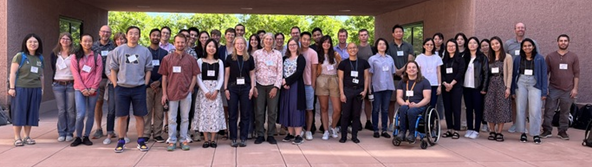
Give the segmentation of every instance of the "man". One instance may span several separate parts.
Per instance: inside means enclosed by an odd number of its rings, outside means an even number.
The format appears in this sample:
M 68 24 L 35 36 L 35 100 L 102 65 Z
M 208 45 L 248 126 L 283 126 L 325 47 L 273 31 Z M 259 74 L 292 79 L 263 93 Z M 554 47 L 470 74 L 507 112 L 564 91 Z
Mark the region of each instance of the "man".
M 245 26 L 241 24 L 237 24 L 235 27 L 236 36 L 239 37 L 244 37 L 245 31 L 246 31 Z
M 187 43 L 184 48 L 180 49 L 183 50 L 190 55 L 197 59 L 197 54 L 194 47 L 190 47 L 189 43 L 188 45 Z M 190 31 L 186 29 L 181 29 L 178 34 L 182 34 L 186 39 L 187 37 L 187 42 L 190 42 L 191 38 Z M 169 50 L 169 53 L 172 53 L 176 51 L 176 49 L 171 49 L 173 50 Z M 174 47 L 177 48 L 179 47 Z
M 357 46 L 358 48 L 358 59 L 362 59 L 367 61 L 373 54 L 372 47 L 368 42 L 369 37 L 369 33 L 367 29 L 362 29 L 358 31 L 358 38 L 360 42 L 361 43 Z M 372 116 L 372 107 L 370 99 L 364 99 L 365 103 L 364 110 L 364 112 L 366 116 L 366 122 L 364 128 L 370 130 L 374 130 L 372 124 L 371 120 Z M 373 91 L 369 91 L 370 94 Z
M 223 61 L 225 61 L 227 56 L 233 53 L 233 49 L 234 51 L 233 42 L 235 38 L 235 30 L 231 28 L 229 28 L 225 30 L 225 37 L 226 45 L 220 45 L 219 49 L 218 50 L 219 58 Z
M 255 130 L 258 136 L 254 143 L 256 144 L 260 144 L 265 140 L 264 135 L 267 135 L 267 141 L 271 144 L 277 144 L 277 142 L 273 136 L 276 131 L 276 125 L 279 96 L 279 90 L 282 85 L 283 75 L 283 57 L 279 51 L 273 49 L 274 36 L 271 32 L 264 35 L 263 42 L 265 48 L 254 51 L 253 56 L 255 63 L 256 90 L 258 91 L 256 98 L 255 115 Z M 267 116 L 267 133 L 265 133 L 264 123 L 266 114 Z M 265 112 L 267 108 L 267 113 Z
M 168 27 L 166 26 L 161 28 L 161 41 L 159 45 L 160 47 L 168 52 L 172 52 L 171 51 L 176 48 L 171 44 L 169 42 L 172 30 Z
M 199 36 L 199 29 L 198 29 L 195 27 L 190 27 L 188 30 L 190 35 L 188 47 L 191 48 L 195 48 L 196 46 L 196 41 L 198 40 Z
M 569 135 L 566 133 L 569 127 L 569 122 L 568 118 L 571 106 L 578 94 L 579 79 L 580 71 L 578 56 L 575 53 L 567 51 L 570 39 L 568 35 L 562 34 L 557 39 L 559 50 L 546 56 L 546 62 L 549 76 L 549 93 L 545 103 L 545 109 L 543 125 L 543 133 L 540 135 L 544 138 L 552 137 L 552 120 L 559 100 L 560 114 L 558 133 L 558 137 L 565 140 L 569 140 Z
M 290 32 L 291 37 L 297 39 L 297 41 L 299 41 L 298 39 L 300 38 L 301 32 L 300 28 L 297 26 L 293 26 L 295 27 L 292 27 Z
M 264 37 L 264 36 L 266 33 L 266 31 L 264 30 L 258 30 L 256 33 L 259 37 L 262 41 Z
M 112 58 L 109 65 L 111 70 L 110 79 L 115 89 L 115 97 L 117 100 L 117 109 L 116 114 L 119 127 L 117 128 L 119 135 L 119 139 L 115 151 L 117 154 L 123 152 L 125 143 L 124 136 L 126 136 L 126 130 L 127 118 L 129 115 L 130 103 L 133 103 L 133 111 L 136 121 L 136 130 L 139 137 L 137 141 L 138 145 L 137 148 L 143 151 L 148 151 L 148 147 L 145 143 L 146 139 L 142 137 L 144 130 L 144 122 L 143 117 L 147 115 L 146 94 L 146 86 L 149 83 L 153 66 L 151 52 L 145 47 L 137 44 L 140 37 L 140 28 L 131 25 L 126 32 L 126 37 L 128 41 L 126 45 L 122 45 L 113 50 Z
M 110 26 L 104 25 L 100 28 L 99 35 L 99 40 L 93 43 L 91 50 L 95 53 L 99 53 L 102 56 L 103 64 L 105 64 L 107 57 L 108 53 L 114 49 L 115 49 L 115 43 L 110 39 L 112 34 Z M 99 85 L 99 96 L 96 103 L 95 112 L 95 121 L 97 129 L 93 135 L 92 139 L 97 139 L 103 137 L 104 135 L 102 128 L 102 124 L 103 110 L 102 110 L 105 91 L 105 85 L 107 84 L 108 78 L 106 74 L 103 74 L 102 79 Z M 100 69 L 103 70 L 105 69 Z M 109 132 L 112 133 L 114 132 Z
M 151 72 L 150 80 L 148 86 L 149 86 L 146 90 L 146 96 L 147 108 L 148 114 L 144 118 L 144 135 L 143 137 L 149 140 L 151 135 L 156 142 L 161 143 L 165 141 L 162 137 L 163 121 L 164 114 L 163 110 L 163 106 L 161 102 L 162 97 L 161 84 L 161 76 L 158 72 L 161 63 L 163 59 L 167 54 L 167 51 L 159 47 L 160 35 L 160 29 L 152 29 L 150 33 L 150 45 L 148 48 L 152 55 L 152 60 L 153 68 Z
M 197 60 L 198 59 L 197 54 L 195 51 L 195 48 L 191 48 L 187 43 L 191 37 L 190 38 L 190 34 L 189 30 L 185 29 L 181 29 L 178 34 L 182 34 L 186 39 L 184 47 L 183 46 L 185 53 L 186 53 L 192 56 Z M 191 103 L 189 114 L 189 122 L 192 122 L 194 117 L 195 111 L 195 101 L 197 97 L 197 93 L 193 93 L 191 97 Z M 194 133 L 195 131 L 187 129 L 189 130 L 189 134 L 192 138 L 192 141 L 201 141 L 201 133 Z M 178 118 L 176 123 L 180 124 L 182 120 L 180 119 L 182 118 Z M 199 87 L 194 87 L 194 88 L 193 92 L 197 92 L 198 88 Z M 174 46 L 178 49 L 180 47 Z M 194 129 L 191 126 L 190 129 Z
M 339 41 L 338 45 L 334 47 L 335 52 L 339 53 L 343 61 L 344 60 L 350 57 L 349 56 L 349 55 L 346 48 L 347 45 L 348 31 L 342 28 L 338 30 L 338 41 Z
M 210 38 L 215 40 L 216 42 L 220 43 L 221 33 L 219 30 L 215 29 L 213 30 L 211 30 L 210 35 L 211 35 Z
M 312 36 L 315 42 L 315 43 L 310 45 L 309 48 L 310 48 L 316 51 L 318 48 L 322 48 L 321 47 L 322 42 L 320 41 L 322 37 L 323 36 L 322 31 L 320 28 L 316 27 L 312 30 Z
M 318 64 L 318 57 L 317 52 L 309 48 L 311 36 L 310 32 L 303 32 L 300 37 L 301 45 L 302 46 L 301 51 L 302 54 L 305 58 L 307 63 L 306 64 L 304 73 L 303 77 L 304 77 L 305 90 L 306 94 L 306 125 L 305 140 L 313 140 L 312 132 L 313 128 L 314 112 L 313 113 L 314 107 L 314 89 L 316 85 L 316 79 L 317 73 L 316 68 Z
M 280 51 L 282 56 L 285 55 L 286 50 L 287 50 L 285 45 L 284 47 L 284 44 L 285 38 L 283 33 L 276 33 L 275 36 L 275 50 L 276 50 Z
M 413 46 L 407 42 L 403 41 L 404 31 L 403 27 L 397 24 L 398 25 L 393 26 L 392 30 L 392 34 L 394 41 L 390 43 L 388 48 L 387 54 L 391 56 L 395 62 L 396 72 L 394 78 L 394 82 L 396 86 L 398 83 L 402 78 L 401 77 L 404 71 L 404 67 L 407 62 L 414 60 L 414 55 Z M 389 131 L 393 131 L 394 127 L 393 126 L 394 113 L 396 109 L 396 97 L 397 97 L 396 93 L 392 93 L 391 100 L 389 106 Z
M 161 102 L 163 105 L 169 102 L 170 111 L 168 112 L 169 118 L 169 137 L 167 140 L 168 145 L 167 150 L 172 152 L 176 147 L 176 143 L 179 142 L 182 149 L 185 150 L 189 150 L 190 148 L 188 144 L 191 140 L 188 135 L 189 123 L 189 115 L 191 104 L 191 99 L 197 79 L 196 77 L 200 72 L 196 59 L 185 52 L 181 50 L 177 50 L 164 58 L 158 73 L 162 75 L 162 97 Z M 181 34 L 177 34 L 174 39 L 175 47 L 180 48 L 184 48 L 188 39 Z M 177 140 L 177 118 L 179 112 L 181 118 L 179 134 L 180 141 Z M 180 112 L 177 111 L 180 107 Z

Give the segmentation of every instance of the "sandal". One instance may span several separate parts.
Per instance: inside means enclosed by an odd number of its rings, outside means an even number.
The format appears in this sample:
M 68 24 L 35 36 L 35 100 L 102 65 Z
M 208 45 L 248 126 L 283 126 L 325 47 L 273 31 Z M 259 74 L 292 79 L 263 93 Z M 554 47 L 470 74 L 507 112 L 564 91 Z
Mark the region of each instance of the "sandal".
M 453 135 L 451 131 L 448 131 L 441 136 L 444 138 L 452 137 Z
M 488 140 L 496 140 L 497 136 L 498 135 L 494 132 L 490 132 L 489 135 Z
M 454 139 L 459 139 L 460 137 L 459 133 L 457 132 L 455 132 L 453 133 L 451 138 Z
M 497 133 L 496 136 L 495 140 L 499 142 L 503 142 L 504 140 L 504 135 L 501 133 Z
M 24 143 L 28 145 L 32 145 L 36 144 L 35 140 L 34 140 L 29 137 L 27 137 L 23 140 L 26 142 Z
M 24 146 L 24 144 L 22 140 L 23 139 L 17 139 L 14 141 L 14 145 L 18 147 L 19 146 Z

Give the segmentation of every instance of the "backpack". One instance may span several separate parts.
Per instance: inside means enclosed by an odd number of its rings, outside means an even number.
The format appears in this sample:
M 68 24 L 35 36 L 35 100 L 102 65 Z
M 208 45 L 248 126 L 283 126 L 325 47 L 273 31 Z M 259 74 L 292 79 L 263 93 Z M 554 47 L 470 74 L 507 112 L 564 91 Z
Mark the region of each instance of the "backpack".
M 584 139 L 582 143 L 583 147 L 584 146 L 592 147 L 592 132 L 591 134 L 592 126 L 592 121 L 590 122 L 589 122 L 585 131 Z
M 16 85 L 16 80 L 17 82 L 19 72 L 22 67 L 27 59 L 28 59 L 27 54 L 23 52 L 19 52 L 21 53 L 21 60 L 19 64 L 19 66 L 16 72 L 15 83 L 15 87 Z M 44 59 L 42 55 L 39 55 L 40 60 L 42 63 L 42 67 L 44 67 Z M 9 74 L 7 81 L 7 87 L 10 88 L 10 76 Z
M 589 123 L 592 118 L 592 106 L 591 104 L 587 104 L 581 108 L 580 109 L 576 114 L 574 118 L 573 128 L 580 129 L 585 130 L 587 127 Z
M 573 126 L 574 118 L 574 114 L 575 116 L 578 112 L 578 109 L 574 102 L 571 106 L 570 108 L 570 112 L 568 116 L 568 126 L 571 127 Z M 557 108 L 555 111 L 552 121 L 552 126 L 558 127 L 559 126 L 560 114 L 560 107 L 558 102 Z

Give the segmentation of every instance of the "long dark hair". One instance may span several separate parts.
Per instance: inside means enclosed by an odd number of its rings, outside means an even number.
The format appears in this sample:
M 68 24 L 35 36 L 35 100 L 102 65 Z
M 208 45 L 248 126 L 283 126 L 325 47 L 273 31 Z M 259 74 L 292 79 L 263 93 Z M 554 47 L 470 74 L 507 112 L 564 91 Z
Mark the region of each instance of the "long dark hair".
M 422 49 L 422 53 L 424 54 L 426 53 L 426 49 L 424 48 L 423 47 L 424 45 L 425 47 L 426 43 L 431 41 L 433 45 L 431 46 L 433 47 L 431 53 L 434 54 L 435 54 L 435 43 L 432 38 L 427 38 L 423 41 Z
M 456 58 L 458 55 L 459 54 L 458 45 L 455 39 L 452 38 L 443 43 L 446 47 L 445 52 L 444 50 L 442 57 L 443 55 L 443 61 L 446 62 L 450 61 L 450 59 Z M 455 46 L 455 52 L 453 54 L 453 58 L 450 58 L 450 53 L 448 53 L 447 47 L 448 43 L 453 43 Z
M 78 61 L 85 56 L 84 50 L 81 45 L 75 52 L 75 56 L 77 60 Z M 82 42 L 82 38 L 86 37 L 84 36 L 89 36 L 91 39 L 92 42 L 94 40 L 93 36 L 87 33 L 85 33 L 80 36 L 80 42 Z
M 219 59 L 218 50 L 219 45 L 217 41 L 211 38 L 209 39 L 205 42 L 204 54 L 205 52 L 204 57 L 205 58 L 207 57 L 207 53 L 206 49 L 208 44 L 212 42 L 214 43 L 216 51 L 213 56 L 214 59 L 217 60 Z
M 477 44 L 476 53 L 475 53 L 477 56 L 482 54 L 481 50 L 480 41 L 477 37 L 470 37 L 466 42 L 465 40 L 465 44 L 467 47 L 465 49 L 464 56 L 466 60 L 466 62 L 469 62 L 471 54 L 471 53 L 468 48 L 468 45 L 469 41 L 473 40 L 477 42 Z
M 202 34 L 206 34 L 208 36 L 208 40 L 210 39 L 209 36 L 210 36 L 208 32 L 206 31 L 201 31 L 198 35 L 197 43 L 198 43 L 195 49 L 196 53 L 198 58 L 205 58 L 207 55 L 204 47 L 202 47 L 202 43 L 199 41 L 199 37 L 200 38 Z
M 330 47 L 328 50 L 328 54 L 327 52 L 329 64 L 335 64 L 335 52 L 333 48 L 333 45 L 331 37 L 328 35 L 326 35 L 322 37 L 320 41 L 321 43 L 321 47 L 317 47 L 317 53 L 321 53 L 323 54 L 318 54 L 318 58 L 319 62 L 323 63 L 325 59 L 324 54 L 324 49 L 322 46 L 322 44 L 326 41 L 328 41 L 330 45 Z
M 417 76 L 415 82 L 416 83 L 418 83 L 422 81 L 423 77 L 423 76 L 419 67 L 418 63 L 414 61 L 407 61 L 409 62 L 405 64 L 405 68 L 404 71 L 405 69 L 402 79 L 402 81 L 405 82 L 409 81 L 409 77 L 406 71 L 407 71 L 407 68 L 409 68 L 409 64 L 415 64 L 417 69 Z
M 258 44 L 255 50 L 262 49 L 261 42 L 261 41 L 260 37 L 256 34 L 252 34 L 249 38 L 249 46 L 247 51 L 250 53 L 253 51 L 253 46 L 251 45 L 250 44 L 251 39 L 254 37 L 255 37 L 257 42 L 258 42 Z M 274 47 L 276 46 L 272 46 L 272 48 Z
M 532 56 L 532 57 L 534 61 L 534 57 L 538 54 L 537 49 L 537 47 L 535 43 L 532 39 L 528 38 L 526 38 L 521 42 L 520 47 L 520 55 L 522 60 L 526 60 L 526 55 L 524 51 L 523 46 L 525 42 L 529 42 L 531 43 L 533 47 Z
M 23 39 L 21 51 L 22 52 L 28 55 L 29 55 L 29 51 L 27 47 L 27 40 L 31 38 L 31 37 L 35 38 L 38 42 L 38 47 L 35 51 L 34 55 L 39 56 L 43 53 L 43 47 L 41 39 L 39 36 L 33 33 L 26 35 L 24 39 Z
M 454 40 L 455 38 L 455 40 L 458 39 L 459 36 L 463 38 L 465 42 L 463 45 L 464 49 L 467 50 L 468 50 L 468 40 L 465 34 L 463 33 L 457 33 L 455 36 Z M 458 42 L 457 44 L 457 51 L 458 49 Z M 459 50 L 458 52 L 460 52 Z
M 445 44 L 446 43 L 442 42 L 441 47 L 440 45 L 440 50 L 438 52 L 440 56 L 443 56 L 443 53 L 446 52 L 445 48 L 446 50 Z M 435 37 L 439 37 L 443 42 L 444 41 L 444 37 L 442 33 L 438 32 L 439 33 L 435 33 L 432 38 L 435 39 Z M 435 47 L 435 42 L 434 45 Z
M 489 63 L 495 63 L 495 59 L 497 55 L 495 55 L 495 51 L 492 49 L 491 44 L 494 40 L 498 41 L 500 45 L 499 54 L 499 60 L 503 63 L 507 55 L 506 54 L 503 43 L 502 42 L 501 38 L 497 37 L 499 36 L 495 36 L 490 39 L 489 60 Z

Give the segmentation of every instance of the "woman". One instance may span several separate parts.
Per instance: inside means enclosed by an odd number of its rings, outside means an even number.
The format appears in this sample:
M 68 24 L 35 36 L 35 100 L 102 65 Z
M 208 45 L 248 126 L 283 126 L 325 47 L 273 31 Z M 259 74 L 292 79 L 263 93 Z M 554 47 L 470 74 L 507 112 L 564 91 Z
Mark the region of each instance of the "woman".
M 24 37 L 22 44 L 21 51 L 13 57 L 10 69 L 9 86 L 8 94 L 12 96 L 11 101 L 11 107 L 14 135 L 14 146 L 23 146 L 24 144 L 33 145 L 37 142 L 30 138 L 31 126 L 38 126 L 39 118 L 39 109 L 42 97 L 44 85 L 44 81 L 43 70 L 44 66 L 42 53 L 43 51 L 43 46 L 40 37 L 35 34 L 29 34 Z M 24 142 L 22 138 L 21 132 L 24 128 Z
M 322 47 L 317 49 L 317 53 L 323 53 L 323 55 L 318 54 L 318 60 L 323 63 L 317 66 L 317 77 L 316 82 L 315 93 L 318 98 L 321 110 L 321 121 L 324 129 L 330 129 L 327 131 L 325 131 L 322 137 L 323 140 L 328 140 L 330 135 L 334 138 L 338 138 L 338 133 L 336 129 L 337 124 L 341 114 L 341 108 L 339 100 L 339 90 L 337 72 L 337 66 L 341 61 L 341 57 L 338 53 L 333 50 L 332 38 L 327 35 L 321 38 L 322 43 Z M 328 108 L 329 98 L 332 104 L 333 110 L 332 121 L 329 125 L 329 117 Z
M 513 62 L 512 82 L 511 93 L 516 98 L 517 110 L 517 114 L 516 123 L 518 132 L 522 132 L 520 139 L 521 142 L 527 142 L 527 137 L 525 133 L 526 119 L 526 108 L 529 108 L 529 131 L 531 136 L 533 136 L 533 141 L 537 144 L 541 143 L 540 133 L 541 121 L 541 113 L 542 101 L 546 100 L 548 83 L 547 78 L 547 66 L 543 57 L 543 56 L 538 53 L 536 45 L 532 39 L 526 38 L 521 43 L 520 56 L 515 58 Z
M 197 60 L 198 65 L 202 72 L 202 73 L 197 76 L 197 82 L 199 87 L 195 109 L 196 113 L 195 113 L 192 126 L 196 131 L 203 132 L 205 141 L 201 147 L 205 148 L 211 147 L 216 149 L 217 145 L 215 140 L 216 134 L 218 131 L 226 129 L 226 125 L 222 103 L 222 97 L 219 91 L 222 88 L 224 80 L 224 64 L 218 57 L 217 48 L 218 50 L 218 43 L 213 39 L 209 39 L 205 42 L 207 55 L 205 58 L 201 58 Z
M 73 135 L 75 127 L 76 116 L 76 112 L 74 108 L 75 99 L 74 96 L 74 90 L 73 86 L 74 80 L 72 73 L 70 70 L 70 61 L 71 57 L 70 55 L 74 53 L 73 38 L 69 33 L 65 32 L 60 34 L 58 43 L 51 54 L 51 67 L 54 72 L 53 77 L 53 82 L 52 86 L 58 109 L 58 120 L 57 127 L 59 136 L 57 140 L 61 142 L 65 141 L 69 142 L 73 140 Z
M 108 103 L 107 122 L 107 137 L 103 140 L 103 144 L 107 145 L 111 143 L 111 138 L 116 138 L 115 131 L 114 132 L 115 120 L 115 102 L 116 104 L 115 95 L 115 89 L 110 81 L 109 80 L 106 87 Z M 116 47 L 119 46 L 123 45 L 127 43 L 127 40 L 124 33 L 119 32 L 114 35 L 113 39 L 115 42 Z M 164 128 L 166 133 L 168 123 L 167 122 L 167 115 L 169 114 L 164 114 L 165 116 L 164 120 L 165 122 L 165 126 Z M 127 123 L 126 125 L 126 129 L 129 129 L 129 122 L 130 118 L 128 117 Z M 130 140 L 127 136 L 124 136 L 124 139 L 128 144 Z M 110 71 L 108 67 L 104 72 L 108 75 L 109 75 Z M 105 64 L 109 64 L 109 58 L 108 57 Z M 111 100 L 108 99 L 113 99 Z
M 94 110 L 98 96 L 98 87 L 102 78 L 102 71 L 103 67 L 101 55 L 92 51 L 91 49 L 93 41 L 93 37 L 89 34 L 83 34 L 81 37 L 80 44 L 81 48 L 74 53 L 75 58 L 70 60 L 72 65 L 70 69 L 74 77 L 74 84 L 76 104 L 76 137 L 70 146 L 74 147 L 82 144 L 87 145 L 91 145 L 93 144 L 88 137 L 92 129 L 94 122 Z M 86 115 L 86 123 L 84 123 L 85 117 Z M 84 134 L 82 133 L 84 128 Z
M 370 66 L 366 60 L 357 58 L 358 48 L 354 43 L 348 43 L 347 48 L 349 58 L 341 62 L 338 67 L 338 73 L 341 105 L 342 105 L 341 128 L 341 136 L 340 143 L 345 143 L 347 139 L 348 128 L 351 124 L 351 140 L 355 143 L 359 143 L 360 141 L 357 136 L 358 132 L 361 127 L 360 118 L 362 102 L 368 91 L 368 86 L 370 81 L 369 76 L 369 70 Z
M 480 49 L 481 47 L 480 51 L 487 57 L 489 57 L 490 53 L 489 55 L 490 49 L 490 40 L 488 39 L 482 39 L 480 43 Z
M 419 66 L 422 73 L 425 78 L 430 82 L 431 88 L 431 95 L 430 106 L 434 109 L 436 106 L 438 94 L 439 96 L 441 92 L 441 73 L 440 66 L 443 65 L 442 59 L 436 55 L 434 48 L 434 41 L 430 38 L 426 38 L 423 43 L 423 51 L 415 60 Z
M 113 39 L 115 42 L 116 47 L 127 43 L 127 40 L 124 33 L 118 32 L 119 33 L 115 33 L 115 36 L 114 34 Z
M 283 126 L 288 127 L 288 133 L 282 141 L 287 142 L 293 139 L 292 143 L 298 145 L 303 143 L 303 139 L 300 135 L 305 122 L 305 118 L 306 102 L 304 88 L 303 74 L 306 63 L 305 58 L 301 55 L 297 40 L 294 37 L 288 40 L 288 48 L 289 52 L 287 52 L 283 59 L 283 72 L 282 89 L 280 95 L 280 104 L 279 123 Z
M 374 100 L 372 109 L 372 119 L 374 132 L 373 137 L 378 139 L 381 135 L 386 138 L 391 138 L 387 131 L 388 113 L 388 109 L 390 101 L 393 91 L 395 91 L 394 79 L 393 77 L 396 71 L 393 59 L 392 60 L 391 56 L 386 54 L 386 50 L 388 50 L 388 43 L 384 38 L 379 38 L 375 43 L 376 48 L 378 52 L 377 54 L 370 57 L 368 61 L 370 66 L 370 70 L 369 70 L 373 91 L 374 96 Z M 381 114 L 381 118 L 382 132 L 380 136 L 379 134 L 378 123 L 379 113 Z
M 261 40 L 258 35 L 254 34 L 249 37 L 249 42 L 248 51 L 250 55 L 251 53 L 251 55 L 257 50 L 262 49 L 262 45 L 261 47 L 260 42 Z
M 465 52 L 468 46 L 467 39 L 466 35 L 463 33 L 458 33 L 455 35 L 455 39 L 458 47 L 458 51 L 460 54 L 460 55 L 464 57 L 465 56 Z
M 209 38 L 209 34 L 207 31 L 203 31 L 199 33 L 198 43 L 195 49 L 197 56 L 197 58 L 205 58 L 207 56 L 205 43 L 210 37 Z
M 399 115 L 400 124 L 399 126 L 400 130 L 396 140 L 403 141 L 406 133 L 409 129 L 409 134 L 405 139 L 409 142 L 415 142 L 416 138 L 415 133 L 415 124 L 418 115 L 425 111 L 427 106 L 428 106 L 431 98 L 431 87 L 429 81 L 422 76 L 422 73 L 419 69 L 418 64 L 414 61 L 409 61 L 405 66 L 405 73 L 404 73 L 401 81 L 397 87 L 397 103 L 401 106 L 398 111 Z
M 252 99 L 257 94 L 254 72 L 255 66 L 254 61 L 246 50 L 246 39 L 242 37 L 237 37 L 234 41 L 234 50 L 230 58 L 226 58 L 225 67 L 225 95 L 229 102 L 229 126 L 231 143 L 231 147 L 246 147 L 247 132 L 247 128 L 240 128 L 240 143 L 237 143 L 237 123 L 239 115 L 239 102 L 240 104 L 240 127 L 247 127 L 253 107 L 252 106 Z
M 458 47 L 455 39 L 449 39 L 446 43 L 446 52 L 443 53 L 443 66 L 441 66 L 441 71 L 445 71 L 441 73 L 442 83 L 444 87 L 444 91 L 442 93 L 442 97 L 444 104 L 445 117 L 446 121 L 447 128 L 447 132 L 443 134 L 444 139 L 445 138 L 449 137 L 453 139 L 459 139 L 460 137 L 459 133 L 457 132 L 461 130 L 461 102 L 463 93 L 462 84 L 464 82 L 465 66 L 465 61 L 460 55 L 457 49 Z
M 510 106 L 510 98 L 509 98 L 512 79 L 511 79 L 513 70 L 512 63 L 512 56 L 506 53 L 501 39 L 496 36 L 491 39 L 491 47 L 489 50 L 489 62 L 490 76 L 488 92 L 485 96 L 485 100 L 484 121 L 488 122 L 491 131 L 488 139 L 490 140 L 505 141 L 502 132 L 504 123 L 511 122 L 512 120 Z
M 466 68 L 464 82 L 464 88 L 463 92 L 466 110 L 466 117 L 468 128 L 465 137 L 473 139 L 478 138 L 483 115 L 483 98 L 487 91 L 489 80 L 489 76 L 488 59 L 480 50 L 479 40 L 475 36 L 468 39 L 468 50 L 464 58 L 467 63 Z
M 438 32 L 439 33 L 435 33 L 432 38 L 433 38 L 435 49 L 434 49 L 439 56 L 442 57 L 443 53 L 446 51 L 445 44 L 443 42 L 444 37 L 443 34 Z

